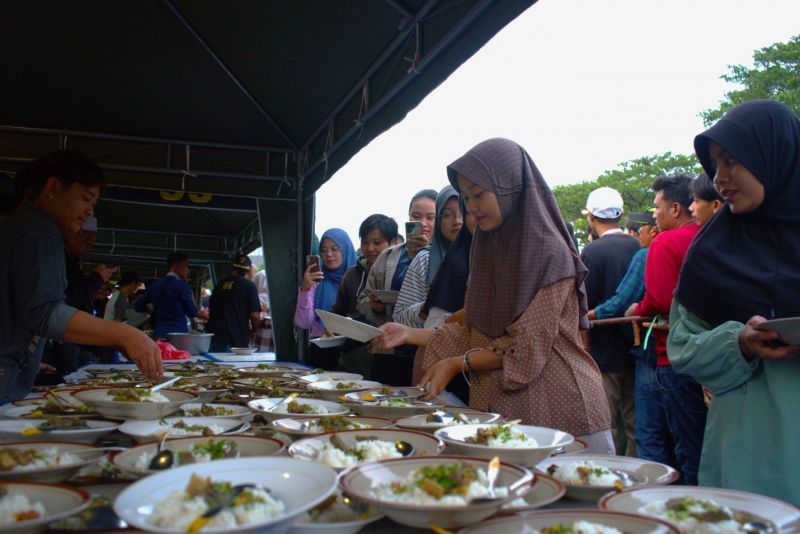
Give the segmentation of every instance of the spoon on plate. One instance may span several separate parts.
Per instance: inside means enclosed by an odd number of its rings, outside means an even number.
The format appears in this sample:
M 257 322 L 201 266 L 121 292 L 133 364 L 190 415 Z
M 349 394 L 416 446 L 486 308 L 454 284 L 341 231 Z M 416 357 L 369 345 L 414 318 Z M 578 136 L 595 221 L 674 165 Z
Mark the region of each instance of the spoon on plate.
M 155 455 L 151 460 L 147 469 L 154 470 L 165 470 L 171 468 L 174 462 L 174 454 L 171 450 L 163 449 L 164 443 L 169 434 L 168 432 L 161 433 L 161 439 L 157 447 L 157 451 Z
M 150 389 L 151 392 L 157 391 L 171 385 L 181 379 L 183 377 L 177 376 L 175 377 L 170 379 L 166 381 L 162 382 L 155 386 L 151 388 Z
M 279 406 L 285 402 L 292 399 L 296 398 L 300 394 L 296 392 L 293 392 L 277 403 L 273 405 L 265 411 L 271 412 L 273 411 Z
M 481 497 L 477 497 L 469 501 L 468 505 L 475 504 L 480 504 L 507 500 L 519 496 L 518 491 L 527 484 L 530 485 L 532 481 L 523 478 L 507 487 L 507 497 L 502 497 L 496 496 L 494 492 L 494 484 L 499 473 L 500 467 L 499 457 L 495 456 L 489 463 L 487 471 L 488 486 L 486 495 Z

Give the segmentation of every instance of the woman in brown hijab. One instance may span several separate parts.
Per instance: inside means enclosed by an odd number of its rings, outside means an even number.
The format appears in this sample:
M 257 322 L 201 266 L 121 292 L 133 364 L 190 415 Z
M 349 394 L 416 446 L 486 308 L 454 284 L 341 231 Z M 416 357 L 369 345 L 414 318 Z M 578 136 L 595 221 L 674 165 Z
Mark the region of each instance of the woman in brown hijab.
M 448 179 L 461 195 L 468 212 L 478 219 L 470 257 L 471 269 L 463 314 L 454 314 L 456 319 L 435 330 L 413 329 L 389 322 L 381 328 L 386 334 L 378 341 L 385 348 L 405 343 L 427 345 L 423 365 L 426 370 L 420 385 L 429 384 L 429 398 L 437 396 L 457 373 L 465 373 L 471 383 L 470 407 L 493 412 L 531 424 L 564 430 L 588 442 L 590 451 L 613 454 L 610 414 L 599 370 L 591 357 L 582 347 L 578 325 L 587 312 L 582 283 L 587 272 L 564 224 L 554 196 L 528 154 L 517 143 L 504 139 L 492 139 L 482 142 L 448 167 Z

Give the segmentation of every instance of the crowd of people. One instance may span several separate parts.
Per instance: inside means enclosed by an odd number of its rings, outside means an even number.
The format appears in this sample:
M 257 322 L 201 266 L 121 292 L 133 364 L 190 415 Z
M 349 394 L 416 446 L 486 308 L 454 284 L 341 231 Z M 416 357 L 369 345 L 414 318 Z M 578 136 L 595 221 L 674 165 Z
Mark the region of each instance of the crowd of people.
M 752 101 L 734 108 L 695 140 L 695 151 L 705 174 L 660 176 L 652 183 L 652 209 L 628 214 L 620 193 L 604 186 L 587 196 L 585 214 L 593 239 L 580 250 L 552 192 L 527 151 L 509 139 L 484 140 L 446 168 L 447 186 L 418 192 L 410 201 L 404 241 L 394 219 L 373 213 L 360 224 L 358 251 L 342 228 L 323 232 L 317 254 L 308 255 L 298 292 L 293 324 L 315 338 L 327 334 L 316 310 L 328 311 L 379 327 L 384 334 L 367 344 L 350 340 L 336 348 L 309 347 L 307 362 L 321 368 L 354 370 L 386 384 L 425 386 L 427 400 L 438 396 L 535 425 L 562 429 L 586 442 L 589 452 L 635 456 L 675 466 L 682 484 L 742 489 L 800 503 L 799 430 L 792 417 L 800 412 L 798 346 L 783 344 L 765 321 L 800 316 L 800 217 L 793 204 L 800 196 L 800 120 L 787 106 L 771 101 Z M 103 322 L 82 310 L 80 299 L 69 301 L 66 279 L 46 279 L 36 264 L 69 272 L 64 252 L 81 232 L 104 185 L 100 171 L 81 158 L 78 172 L 61 172 L 54 161 L 36 172 L 24 168 L 16 178 L 23 205 L 0 228 L 3 319 L 0 323 L 0 393 L 10 399 L 15 381 L 27 383 L 40 337 L 81 344 L 118 346 L 151 377 L 161 373 L 158 352 L 150 339 L 124 322 L 140 281 L 124 275 L 110 302 Z M 256 273 L 248 256 L 238 257 L 210 294 L 208 318 L 196 304 L 187 283 L 188 257 L 171 254 L 168 276 L 152 282 L 131 308 L 150 315 L 156 336 L 187 329 L 187 317 L 207 319 L 206 330 L 215 334 L 213 351 L 248 345 L 270 316 L 265 272 Z M 109 278 L 102 269 L 92 274 L 94 285 Z

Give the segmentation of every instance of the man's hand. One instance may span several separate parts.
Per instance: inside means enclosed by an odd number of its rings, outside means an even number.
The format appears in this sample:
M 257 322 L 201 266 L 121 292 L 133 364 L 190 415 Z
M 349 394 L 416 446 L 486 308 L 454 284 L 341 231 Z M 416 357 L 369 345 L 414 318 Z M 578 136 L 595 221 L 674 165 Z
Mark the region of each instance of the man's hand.
M 118 267 L 116 266 L 108 266 L 104 264 L 99 264 L 94 268 L 94 272 L 100 275 L 104 282 L 108 282 L 112 274 L 116 272 Z
M 428 393 L 421 398 L 421 400 L 431 400 L 442 392 L 450 382 L 461 370 L 462 361 L 462 357 L 455 357 L 442 360 L 427 369 L 422 378 L 416 386 L 425 388 L 428 384 Z
M 154 341 L 141 331 L 132 327 L 128 327 L 122 339 L 122 352 L 138 366 L 148 379 L 153 379 L 160 378 L 163 374 L 163 370 L 160 350 Z
M 386 309 L 386 304 L 380 301 L 373 293 L 369 293 L 368 297 L 370 306 L 374 312 L 380 314 L 385 313 Z
M 778 360 L 787 358 L 796 354 L 800 348 L 798 345 L 787 345 L 773 346 L 779 339 L 779 335 L 776 331 L 762 330 L 757 330 L 755 327 L 768 320 L 761 316 L 753 316 L 748 321 L 740 333 L 738 341 L 740 350 L 747 361 L 751 361 L 756 358 L 760 358 L 770 360 Z
M 587 311 L 587 318 L 590 320 L 594 320 L 598 317 L 596 317 L 596 313 L 594 309 Z

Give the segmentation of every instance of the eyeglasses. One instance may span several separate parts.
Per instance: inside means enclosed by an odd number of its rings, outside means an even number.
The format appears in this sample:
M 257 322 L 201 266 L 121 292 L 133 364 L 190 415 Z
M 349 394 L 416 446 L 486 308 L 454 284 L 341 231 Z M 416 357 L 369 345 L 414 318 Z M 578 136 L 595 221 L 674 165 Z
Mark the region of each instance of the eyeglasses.
M 324 255 L 329 253 L 334 254 L 340 251 L 340 248 L 333 246 L 334 247 L 324 248 L 320 248 L 319 251 L 321 255 Z
M 443 222 L 456 221 L 460 220 L 463 221 L 463 217 L 460 211 L 444 210 L 441 214 L 441 219 Z

